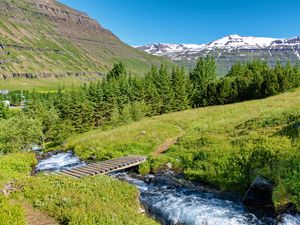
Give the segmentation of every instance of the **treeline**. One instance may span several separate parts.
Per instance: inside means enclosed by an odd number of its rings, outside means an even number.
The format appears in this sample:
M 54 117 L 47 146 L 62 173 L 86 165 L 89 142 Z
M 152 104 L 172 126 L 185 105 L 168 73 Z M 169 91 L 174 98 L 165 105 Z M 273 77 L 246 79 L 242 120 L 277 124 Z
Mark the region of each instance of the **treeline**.
M 116 64 L 104 80 L 84 86 L 80 89 L 76 89 L 68 92 L 59 92 L 55 98 L 54 105 L 59 112 L 60 117 L 64 120 L 69 120 L 78 132 L 83 132 L 95 127 L 106 125 L 116 125 L 138 120 L 145 116 L 152 116 L 172 112 L 181 111 L 186 109 L 214 105 L 225 104 L 266 97 L 300 86 L 300 70 L 297 66 L 293 66 L 288 62 L 284 67 L 279 64 L 274 68 L 269 67 L 265 62 L 257 61 L 245 64 L 238 64 L 234 65 L 227 75 L 219 80 L 217 77 L 215 60 L 211 57 L 200 58 L 194 70 L 187 74 L 184 68 L 174 68 L 170 69 L 163 64 L 160 68 L 154 67 L 143 77 L 132 76 L 128 74 L 124 66 L 120 63 Z
M 278 63 L 274 68 L 269 67 L 266 63 L 259 61 L 254 61 L 254 62 L 243 64 L 235 64 L 224 78 L 211 82 L 207 85 L 203 95 L 199 100 L 194 102 L 194 105 L 204 106 L 207 105 L 216 105 L 225 104 L 267 97 L 290 90 L 300 85 L 300 69 L 299 65 L 292 66 L 289 62 L 284 66 Z
M 137 121 L 146 116 L 151 116 L 193 108 L 205 106 L 231 103 L 270 96 L 290 89 L 300 85 L 300 70 L 298 66 L 292 66 L 289 62 L 284 66 L 279 64 L 274 68 L 269 67 L 266 63 L 259 61 L 243 64 L 235 64 L 227 75 L 221 79 L 217 79 L 215 60 L 210 56 L 199 59 L 196 66 L 190 73 L 186 73 L 185 69 L 177 67 L 170 69 L 163 64 L 158 68 L 154 66 L 144 77 L 133 76 L 129 74 L 123 64 L 117 63 L 102 81 L 94 82 L 72 90 L 59 90 L 55 93 L 17 93 L 6 96 L 7 100 L 11 100 L 17 104 L 17 99 L 24 101 L 25 97 L 26 106 L 21 112 L 8 110 L 4 106 L 0 107 L 0 130 L 0 151 L 7 152 L 19 149 L 28 149 L 32 143 L 54 145 L 63 144 L 66 138 L 75 133 L 85 132 L 96 127 L 116 126 L 133 121 Z

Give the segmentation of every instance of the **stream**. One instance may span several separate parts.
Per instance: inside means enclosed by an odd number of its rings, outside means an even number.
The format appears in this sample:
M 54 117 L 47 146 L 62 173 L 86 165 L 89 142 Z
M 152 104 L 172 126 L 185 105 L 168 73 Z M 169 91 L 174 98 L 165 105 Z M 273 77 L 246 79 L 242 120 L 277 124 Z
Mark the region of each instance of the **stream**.
M 162 176 L 159 180 L 154 175 L 140 176 L 134 173 L 124 171 L 110 174 L 113 177 L 125 181 L 134 185 L 140 190 L 140 201 L 150 216 L 155 218 L 164 225 L 174 225 L 178 224 L 187 225 L 300 225 L 300 216 L 296 215 L 282 215 L 280 219 L 276 220 L 271 218 L 260 218 L 249 212 L 243 204 L 239 200 L 232 197 L 225 196 L 216 192 L 210 191 L 204 188 L 200 188 L 186 187 L 170 182 Z M 59 153 L 52 155 L 40 161 L 36 168 L 36 171 L 58 171 L 62 169 L 77 167 L 86 164 L 81 161 L 71 152 Z

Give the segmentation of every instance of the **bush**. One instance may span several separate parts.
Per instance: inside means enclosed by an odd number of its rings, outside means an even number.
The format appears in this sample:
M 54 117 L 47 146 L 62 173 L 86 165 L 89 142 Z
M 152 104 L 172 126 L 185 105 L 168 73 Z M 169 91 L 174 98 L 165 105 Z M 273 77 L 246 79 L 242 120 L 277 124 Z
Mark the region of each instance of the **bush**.
M 35 156 L 33 153 L 11 153 L 13 154 L 8 154 L 4 156 L 0 156 L 0 187 L 6 183 L 14 179 L 17 179 L 25 175 L 29 175 L 29 174 L 32 170 L 33 166 L 37 163 Z
M 37 144 L 41 143 L 43 139 L 42 126 L 40 121 L 38 120 L 31 119 L 23 115 L 19 117 L 13 117 L 7 120 L 0 121 L 0 152 L 4 153 L 15 152 L 21 151 L 30 150 L 33 143 Z

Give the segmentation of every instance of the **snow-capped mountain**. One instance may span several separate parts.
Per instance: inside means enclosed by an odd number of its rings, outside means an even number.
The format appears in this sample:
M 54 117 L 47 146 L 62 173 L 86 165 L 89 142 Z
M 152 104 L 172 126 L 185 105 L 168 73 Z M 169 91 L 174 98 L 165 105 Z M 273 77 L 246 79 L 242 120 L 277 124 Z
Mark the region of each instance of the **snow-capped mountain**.
M 230 35 L 207 44 L 163 44 L 159 43 L 136 47 L 139 49 L 154 55 L 163 56 L 182 63 L 191 65 L 195 63 L 198 57 L 207 55 L 209 54 L 214 56 L 218 64 L 219 70 L 224 71 L 228 70 L 234 62 L 241 62 L 250 61 L 254 59 L 258 59 L 266 61 L 271 65 L 275 65 L 277 61 L 284 63 L 290 61 L 295 63 L 300 61 L 300 37 L 285 39 L 284 38 L 280 39 L 263 37 L 245 37 L 237 35 Z

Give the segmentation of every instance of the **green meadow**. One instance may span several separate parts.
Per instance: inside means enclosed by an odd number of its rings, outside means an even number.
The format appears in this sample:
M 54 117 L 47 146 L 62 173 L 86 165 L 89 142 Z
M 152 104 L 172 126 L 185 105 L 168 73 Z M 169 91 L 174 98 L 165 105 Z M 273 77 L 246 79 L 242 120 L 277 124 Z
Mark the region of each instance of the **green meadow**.
M 201 108 L 149 118 L 110 130 L 97 130 L 74 136 L 67 141 L 67 148 L 74 149 L 77 155 L 84 159 L 91 157 L 97 158 L 98 160 L 130 154 L 146 155 L 150 157 L 147 163 L 141 166 L 140 170 L 145 173 L 150 172 L 157 172 L 166 162 L 172 162 L 175 169 L 183 172 L 187 178 L 207 183 L 223 190 L 233 190 L 239 193 L 243 193 L 258 174 L 271 180 L 277 185 L 274 194 L 274 201 L 278 206 L 290 201 L 300 207 L 300 188 L 299 184 L 300 168 L 297 162 L 300 156 L 299 152 L 300 144 L 299 138 L 300 128 L 300 89 L 291 92 L 260 100 L 250 101 L 228 105 Z M 176 137 L 183 134 L 178 143 L 170 148 L 166 153 L 154 158 L 152 156 L 153 151 L 160 145 L 168 139 Z

